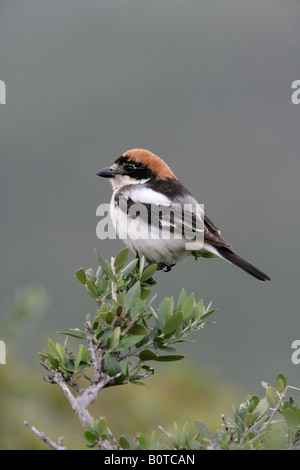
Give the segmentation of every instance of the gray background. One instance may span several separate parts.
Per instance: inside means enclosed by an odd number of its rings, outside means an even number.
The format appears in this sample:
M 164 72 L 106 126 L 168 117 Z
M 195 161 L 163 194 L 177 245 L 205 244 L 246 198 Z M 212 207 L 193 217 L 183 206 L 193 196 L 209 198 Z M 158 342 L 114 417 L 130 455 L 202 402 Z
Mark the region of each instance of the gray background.
M 238 252 L 270 275 L 273 282 L 262 284 L 221 260 L 203 260 L 198 264 L 192 261 L 177 266 L 170 274 L 158 273 L 157 297 L 177 296 L 183 286 L 207 304 L 211 299 L 219 310 L 215 317 L 216 324 L 194 336 L 195 343 L 181 348 L 199 369 L 215 370 L 222 379 L 246 387 L 248 393 L 260 391 L 260 380 L 273 381 L 278 372 L 283 371 L 292 385 L 299 385 L 299 367 L 291 363 L 291 341 L 300 338 L 299 317 L 299 135 L 300 107 L 291 103 L 291 83 L 300 78 L 299 41 L 300 5 L 298 1 L 272 0 L 130 1 L 0 0 L 0 77 L 7 85 L 7 104 L 0 107 L 1 193 L 1 276 L 0 280 L 1 316 L 7 315 L 17 289 L 38 281 L 47 288 L 51 303 L 46 313 L 32 329 L 25 329 L 15 353 L 37 368 L 37 352 L 56 331 L 81 325 L 86 312 L 94 312 L 94 306 L 73 275 L 79 267 L 96 267 L 94 247 L 105 257 L 114 256 L 123 245 L 120 241 L 98 240 L 96 236 L 96 207 L 111 198 L 110 182 L 98 178 L 95 172 L 111 163 L 126 150 L 135 147 L 147 148 L 165 159 L 175 173 L 205 208 L 207 213 Z

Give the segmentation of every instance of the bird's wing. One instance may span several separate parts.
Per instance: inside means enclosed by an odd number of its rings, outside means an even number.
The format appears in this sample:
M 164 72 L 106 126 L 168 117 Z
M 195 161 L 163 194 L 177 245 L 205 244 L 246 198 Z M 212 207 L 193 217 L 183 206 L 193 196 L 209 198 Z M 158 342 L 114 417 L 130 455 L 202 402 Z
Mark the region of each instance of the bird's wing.
M 231 245 L 222 237 L 219 229 L 204 212 L 201 206 L 192 198 L 189 200 L 190 204 L 184 204 L 182 200 L 178 203 L 172 203 L 169 198 L 162 194 L 150 189 L 143 189 L 133 187 L 139 185 L 131 185 L 129 189 L 120 191 L 115 195 L 115 201 L 121 210 L 126 213 L 129 218 L 136 219 L 138 218 L 149 225 L 154 225 L 166 233 L 169 231 L 172 234 L 176 233 L 181 236 L 190 240 L 194 237 L 199 240 L 201 240 L 205 243 L 211 245 L 217 249 L 223 247 L 233 251 Z M 152 204 L 148 202 L 149 200 L 153 200 Z
M 146 223 L 153 228 L 157 228 L 160 233 L 163 233 L 162 238 L 167 239 L 169 233 L 172 238 L 192 240 L 196 239 L 203 242 L 204 238 L 204 212 L 199 205 L 199 211 L 190 204 L 173 203 L 164 195 L 151 190 L 144 194 L 140 191 L 120 192 L 115 196 L 115 202 L 122 211 L 131 219 L 136 219 Z M 153 203 L 145 202 L 148 199 L 153 200 Z
M 231 251 L 233 251 L 233 249 L 229 243 L 221 236 L 221 233 L 217 226 L 213 223 L 209 217 L 205 214 L 204 219 L 204 241 L 212 245 L 217 248 L 220 247 L 224 247 L 230 250 Z

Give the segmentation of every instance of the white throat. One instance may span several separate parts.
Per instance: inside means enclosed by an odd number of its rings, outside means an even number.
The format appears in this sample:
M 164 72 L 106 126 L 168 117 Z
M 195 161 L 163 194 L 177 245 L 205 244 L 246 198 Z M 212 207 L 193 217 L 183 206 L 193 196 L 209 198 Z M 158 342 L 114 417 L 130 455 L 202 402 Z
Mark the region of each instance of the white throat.
M 127 175 L 116 175 L 115 177 L 110 179 L 113 188 L 113 192 L 118 190 L 125 186 L 132 185 L 140 185 L 144 184 L 148 182 L 150 178 L 146 179 L 137 180 Z

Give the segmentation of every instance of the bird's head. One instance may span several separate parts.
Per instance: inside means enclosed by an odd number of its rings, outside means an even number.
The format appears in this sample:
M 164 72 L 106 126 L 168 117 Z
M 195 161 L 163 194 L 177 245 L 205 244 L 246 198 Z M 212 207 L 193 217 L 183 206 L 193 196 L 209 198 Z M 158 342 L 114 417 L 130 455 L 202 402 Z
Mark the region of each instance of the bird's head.
M 177 179 L 173 172 L 163 160 L 148 150 L 142 149 L 132 149 L 127 151 L 117 159 L 111 167 L 100 170 L 96 175 L 103 177 L 110 178 L 114 189 L 130 184 L 143 184 L 149 181 L 160 180 L 164 180 L 168 178 Z

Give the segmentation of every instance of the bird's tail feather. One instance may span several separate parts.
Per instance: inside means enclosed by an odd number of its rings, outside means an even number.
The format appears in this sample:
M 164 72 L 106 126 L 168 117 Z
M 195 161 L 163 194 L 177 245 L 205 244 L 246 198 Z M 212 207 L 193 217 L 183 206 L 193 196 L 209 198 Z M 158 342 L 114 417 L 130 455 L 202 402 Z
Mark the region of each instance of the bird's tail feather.
M 218 247 L 218 253 L 219 251 L 221 257 L 243 270 L 257 279 L 264 282 L 267 281 L 271 281 L 270 277 L 241 257 L 235 253 L 224 247 Z

